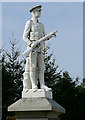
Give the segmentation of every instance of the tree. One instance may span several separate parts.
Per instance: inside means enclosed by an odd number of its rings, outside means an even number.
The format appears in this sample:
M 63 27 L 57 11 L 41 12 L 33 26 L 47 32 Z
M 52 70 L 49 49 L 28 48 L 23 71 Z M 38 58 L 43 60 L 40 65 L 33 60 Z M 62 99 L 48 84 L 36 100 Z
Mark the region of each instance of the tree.
M 60 119 L 63 120 L 82 120 L 80 119 L 85 120 L 85 112 L 84 108 L 85 98 L 85 80 L 84 78 L 82 82 L 79 86 L 78 83 L 77 85 L 78 79 L 77 77 L 74 82 L 72 78 L 71 78 L 68 72 L 66 71 L 63 72 L 62 70 L 58 72 L 57 73 L 58 66 L 55 65 L 55 59 L 52 59 L 53 54 L 48 55 L 47 51 L 49 48 L 48 46 L 46 50 L 45 48 L 45 81 L 47 86 L 52 88 L 53 92 L 53 99 L 61 105 L 66 109 L 66 113 L 61 115 L 60 114 Z M 25 60 L 21 60 L 21 62 L 18 58 L 20 54 L 19 50 L 15 47 L 17 43 L 15 42 L 10 41 L 11 45 L 11 53 L 5 52 L 3 55 L 2 63 L 2 67 L 3 75 L 2 73 L 3 83 L 3 117 L 3 119 L 7 112 L 7 107 L 11 104 L 17 100 L 21 97 L 22 85 L 22 75 L 24 71 L 23 67 L 24 61 Z
M 3 118 L 4 120 L 7 113 L 7 107 L 20 98 L 21 98 L 22 85 L 23 69 L 24 71 L 23 66 L 24 61 L 22 59 L 20 62 L 19 58 L 20 52 L 16 47 L 17 42 L 15 41 L 14 43 L 11 39 L 10 41 L 11 47 L 11 52 L 9 53 L 6 51 L 5 50 L 3 54 L 2 65 L 2 73 L 3 71 L 2 78 L 3 80 L 2 85 L 3 89 L 2 90 L 2 94 L 3 104 L 2 102 L 3 110 Z
M 61 120 L 75 120 L 73 119 L 78 120 L 85 120 L 85 111 L 84 107 L 85 101 L 85 80 L 84 78 L 82 82 L 79 86 L 78 82 L 79 84 L 79 80 L 78 76 L 74 81 L 70 76 L 69 73 L 66 71 L 63 72 L 62 70 L 57 73 L 56 71 L 58 68 L 59 67 L 55 65 L 55 59 L 51 59 L 53 54 L 48 55 L 46 50 L 45 53 L 46 51 L 45 56 L 45 77 L 46 85 L 52 88 L 53 92 L 53 99 L 66 109 L 66 113 L 65 114 L 61 114 L 60 116 Z M 48 46 L 47 51 L 49 48 Z
M 46 46 L 45 53 L 44 61 L 45 63 L 45 74 L 44 72 L 45 79 L 44 77 L 45 81 L 45 82 L 47 86 L 53 88 L 51 89 L 55 90 L 53 89 L 55 84 L 56 84 L 58 78 L 59 79 L 61 76 L 61 74 L 62 70 L 57 73 L 56 70 L 57 72 L 58 66 L 55 65 L 55 59 L 52 59 L 51 61 L 51 59 L 53 55 L 53 54 L 48 55 L 47 51 L 49 50 L 49 46 Z
M 1 119 L 2 111 L 2 52 L 0 48 L 0 117 Z

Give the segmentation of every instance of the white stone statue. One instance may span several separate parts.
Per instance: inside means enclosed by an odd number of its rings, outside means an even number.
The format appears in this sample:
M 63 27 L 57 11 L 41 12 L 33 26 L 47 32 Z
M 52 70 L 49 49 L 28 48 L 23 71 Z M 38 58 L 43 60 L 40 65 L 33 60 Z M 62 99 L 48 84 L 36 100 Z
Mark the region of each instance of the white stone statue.
M 25 71 L 23 75 L 24 76 L 23 85 L 23 90 L 24 92 L 28 92 L 31 89 L 35 91 L 38 90 L 38 77 L 39 79 L 40 85 L 40 89 L 45 89 L 43 90 L 50 91 L 51 89 L 52 88 L 48 88 L 45 84 L 44 79 L 44 73 L 45 67 L 43 55 L 43 45 L 44 43 L 42 42 L 36 46 L 29 55 L 26 59 Z M 41 7 L 42 7 L 41 5 L 37 5 L 30 9 L 31 14 L 32 12 L 32 17 L 30 21 L 29 19 L 26 23 L 23 35 L 23 39 L 27 45 L 27 49 L 29 49 L 29 46 L 30 48 L 33 44 L 37 43 L 35 42 L 37 41 L 45 36 L 45 34 L 44 25 L 38 21 L 39 16 L 40 18 L 41 12 Z

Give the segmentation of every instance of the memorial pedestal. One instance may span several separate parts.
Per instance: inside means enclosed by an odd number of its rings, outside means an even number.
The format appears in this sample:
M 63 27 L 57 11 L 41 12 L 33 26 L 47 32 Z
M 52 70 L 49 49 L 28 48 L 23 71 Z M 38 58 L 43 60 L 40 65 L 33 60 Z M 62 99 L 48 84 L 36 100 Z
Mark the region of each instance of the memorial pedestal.
M 22 98 L 33 98 L 37 97 L 35 98 L 39 97 L 37 98 L 42 97 L 51 98 L 52 100 L 52 91 L 46 91 L 43 89 L 38 89 L 37 91 L 33 91 L 33 89 L 30 89 L 27 93 L 23 91 L 22 92 Z
M 65 109 L 49 97 L 53 97 L 51 96 L 47 96 L 50 95 L 51 95 L 51 91 L 41 91 L 41 96 L 38 96 L 37 94 L 37 97 L 32 96 L 34 93 L 33 91 L 33 94 L 31 90 L 31 93 L 29 92 L 24 94 L 23 92 L 22 95 L 23 97 L 19 100 L 8 107 L 8 111 L 10 111 L 14 112 L 17 116 L 18 117 L 17 120 L 56 120 L 59 114 L 60 115 L 61 113 L 65 113 Z M 35 94 L 36 94 L 40 91 L 36 91 Z M 43 95 L 45 96 L 42 97 L 42 95 Z M 30 94 L 32 95 L 30 96 L 29 96 Z M 28 94 L 28 97 L 27 96 Z

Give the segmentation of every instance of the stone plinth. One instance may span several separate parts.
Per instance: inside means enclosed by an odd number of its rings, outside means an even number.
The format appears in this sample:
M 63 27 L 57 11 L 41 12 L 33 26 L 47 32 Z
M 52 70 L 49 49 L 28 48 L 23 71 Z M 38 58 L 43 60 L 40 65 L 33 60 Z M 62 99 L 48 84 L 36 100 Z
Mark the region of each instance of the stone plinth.
M 8 111 L 12 111 L 18 116 L 18 120 L 56 120 L 56 118 L 57 118 L 59 114 L 64 113 L 65 113 L 65 109 L 53 100 L 49 98 L 41 97 L 37 97 L 33 98 L 22 98 L 13 104 L 8 107 Z
M 52 92 L 50 91 L 46 91 L 43 89 L 38 89 L 37 91 L 33 91 L 31 88 L 28 92 L 24 92 L 23 90 L 22 94 L 22 98 L 35 98 L 36 96 L 36 98 L 40 97 L 44 97 L 52 99 Z

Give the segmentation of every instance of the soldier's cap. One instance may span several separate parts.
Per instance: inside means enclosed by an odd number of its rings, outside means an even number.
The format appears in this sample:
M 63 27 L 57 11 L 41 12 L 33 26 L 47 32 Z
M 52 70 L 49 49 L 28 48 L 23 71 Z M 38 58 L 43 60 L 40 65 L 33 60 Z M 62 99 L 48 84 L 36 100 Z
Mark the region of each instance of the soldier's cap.
M 33 7 L 30 9 L 30 12 L 37 11 L 37 10 L 41 11 L 41 7 L 43 7 L 41 5 L 37 5 Z

